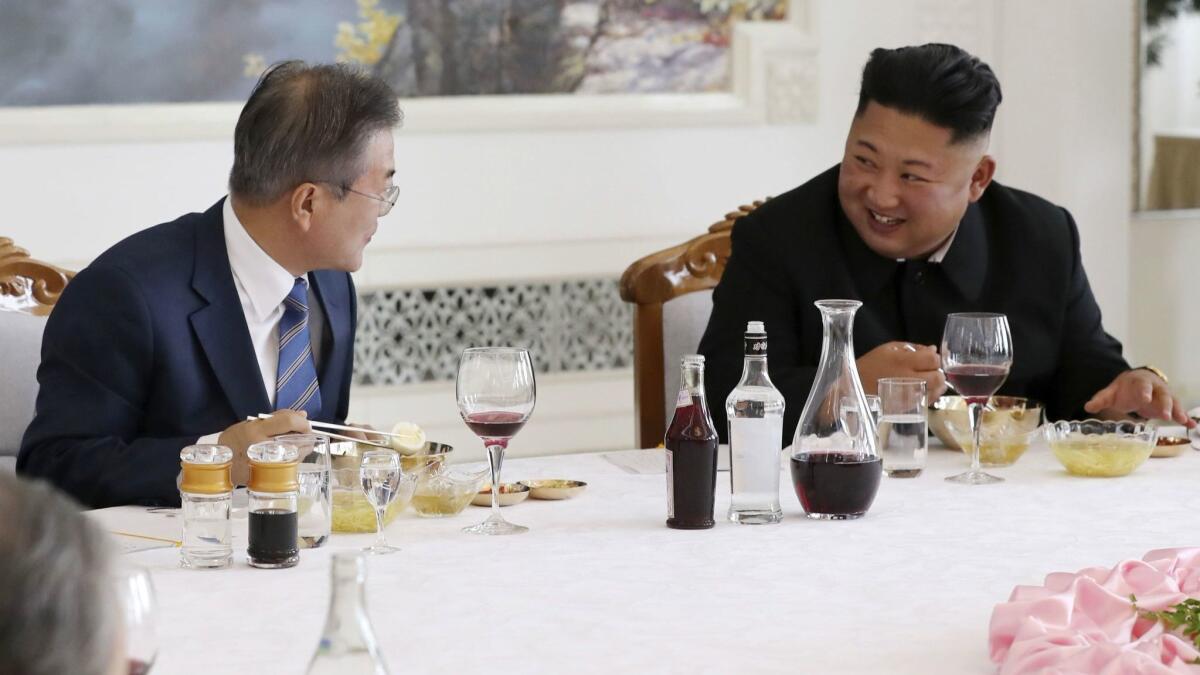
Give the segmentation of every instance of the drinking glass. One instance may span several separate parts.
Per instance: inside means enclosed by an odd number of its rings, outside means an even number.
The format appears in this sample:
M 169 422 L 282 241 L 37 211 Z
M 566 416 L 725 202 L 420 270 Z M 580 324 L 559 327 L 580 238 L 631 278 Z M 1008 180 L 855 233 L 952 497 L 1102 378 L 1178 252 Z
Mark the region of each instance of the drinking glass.
M 155 625 L 157 605 L 149 571 L 144 568 L 125 564 L 114 572 L 119 608 L 122 613 L 125 645 L 130 675 L 143 675 L 149 672 L 155 660 L 158 646 Z
M 927 454 L 927 436 L 926 381 L 918 378 L 881 378 L 877 382 L 882 411 L 879 417 L 878 430 L 884 473 L 890 477 L 906 478 L 919 476 L 923 471 Z
M 857 435 L 858 431 L 859 415 L 857 407 L 852 397 L 843 397 L 840 403 L 839 412 L 841 422 L 847 435 L 853 437 Z M 881 404 L 879 395 L 864 395 L 872 418 L 869 423 L 876 427 L 880 418 Z
M 331 532 L 332 516 L 331 475 L 332 469 L 329 437 L 318 433 L 308 434 L 291 434 L 275 437 L 274 440 L 295 445 L 299 451 L 300 461 L 298 468 L 298 531 L 300 548 L 318 548 L 327 543 Z
M 990 313 L 954 313 L 947 316 L 941 348 L 942 367 L 948 382 L 968 403 L 969 422 L 972 441 L 970 470 L 945 478 L 951 482 L 976 485 L 1002 482 L 1002 478 L 983 472 L 980 466 L 980 429 L 983 410 L 989 399 L 1000 387 L 1006 379 L 1013 361 L 1013 349 L 1010 329 L 1006 315 Z
M 524 425 L 533 411 L 536 395 L 535 379 L 529 354 L 525 349 L 505 347 L 467 348 L 461 355 L 456 384 L 457 405 L 464 422 L 485 443 L 491 472 L 491 514 L 484 522 L 463 529 L 468 533 L 490 535 L 516 534 L 526 532 L 528 528 L 510 523 L 502 517 L 498 501 L 501 467 L 508 442 Z
M 367 501 L 374 508 L 377 526 L 376 542 L 372 546 L 366 547 L 362 551 L 372 554 L 391 554 L 401 549 L 388 545 L 384 531 L 384 514 L 389 504 L 395 500 L 402 491 L 408 491 L 408 499 L 415 484 L 415 476 L 402 474 L 398 454 L 391 450 L 371 450 L 362 455 L 359 471 L 360 482 Z

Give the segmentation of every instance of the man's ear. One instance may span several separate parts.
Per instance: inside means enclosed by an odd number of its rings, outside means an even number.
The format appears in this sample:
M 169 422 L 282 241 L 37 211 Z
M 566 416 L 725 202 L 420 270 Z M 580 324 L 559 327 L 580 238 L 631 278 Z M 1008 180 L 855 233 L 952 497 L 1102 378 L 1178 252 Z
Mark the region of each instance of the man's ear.
M 996 165 L 994 158 L 985 154 L 980 160 L 971 177 L 969 201 L 973 203 L 980 199 L 991 182 L 994 176 Z
M 302 183 L 293 190 L 290 201 L 290 211 L 293 221 L 306 233 L 311 226 L 314 209 L 314 202 L 321 197 L 315 184 L 311 183 Z

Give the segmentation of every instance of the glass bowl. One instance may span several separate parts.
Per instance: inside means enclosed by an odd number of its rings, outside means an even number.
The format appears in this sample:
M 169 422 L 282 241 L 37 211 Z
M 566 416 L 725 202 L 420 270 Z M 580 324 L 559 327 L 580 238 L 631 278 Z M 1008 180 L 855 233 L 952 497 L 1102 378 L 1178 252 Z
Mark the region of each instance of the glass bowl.
M 333 449 L 331 479 L 332 511 L 332 531 L 342 533 L 376 532 L 376 525 L 374 511 L 362 491 L 358 467 L 363 449 L 380 449 L 375 447 L 349 443 L 340 443 Z M 402 475 L 400 487 L 395 500 L 389 505 L 384 514 L 384 525 L 390 524 L 409 505 L 417 481 L 424 472 L 441 466 L 453 448 L 444 444 L 428 442 L 424 453 L 410 456 L 400 456 Z
M 1088 420 L 1079 421 L 1060 421 L 1045 427 L 1046 439 L 1055 457 L 1072 475 L 1099 477 L 1115 477 L 1129 474 L 1146 461 L 1156 447 L 1157 431 L 1155 427 L 1140 422 Z
M 334 469 L 331 475 L 332 501 L 332 531 L 342 533 L 375 532 L 377 527 L 374 508 L 367 500 L 362 490 L 359 469 Z M 388 506 L 384 513 L 384 525 L 390 524 L 410 503 L 418 477 L 415 473 L 402 472 L 400 484 L 395 498 Z
M 489 476 L 489 469 L 440 464 L 436 468 L 423 472 L 418 479 L 411 503 L 418 514 L 423 517 L 447 517 L 461 513 L 476 495 Z
M 994 396 L 989 399 L 989 408 L 982 413 L 980 460 L 983 467 L 1005 467 L 1014 464 L 1028 449 L 1042 423 L 1043 407 L 1039 402 L 1024 397 Z M 966 400 L 960 396 L 943 396 L 932 404 L 928 412 L 928 423 L 935 436 L 947 447 L 968 453 L 971 442 L 969 420 Z

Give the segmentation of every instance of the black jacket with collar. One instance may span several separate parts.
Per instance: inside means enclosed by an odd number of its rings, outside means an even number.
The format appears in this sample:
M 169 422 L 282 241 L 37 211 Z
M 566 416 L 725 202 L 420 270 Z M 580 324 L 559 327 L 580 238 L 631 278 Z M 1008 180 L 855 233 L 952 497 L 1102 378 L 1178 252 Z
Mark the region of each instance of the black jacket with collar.
M 939 346 L 947 313 L 970 311 L 999 312 L 1008 315 L 1014 343 L 1014 364 L 1000 394 L 1031 397 L 1045 403 L 1048 419 L 1078 417 L 1086 401 L 1128 367 L 1118 341 L 1106 333 L 1081 261 L 1078 229 L 1068 211 L 1034 195 L 992 182 L 980 200 L 969 207 L 942 262 L 900 261 L 879 256 L 865 245 L 843 213 L 837 195 L 838 165 L 769 202 L 738 221 L 732 230 L 732 253 L 723 276 L 713 295 L 713 310 L 698 351 L 706 357 L 705 383 L 708 401 L 721 438 L 728 440 L 724 401 L 740 378 L 743 364 L 742 337 L 747 321 L 764 320 L 769 338 L 769 374 L 787 401 L 783 445 L 789 445 L 814 378 L 822 343 L 822 322 L 814 301 L 846 297 L 863 301 L 854 321 L 854 352 L 860 356 L 881 344 L 899 340 Z

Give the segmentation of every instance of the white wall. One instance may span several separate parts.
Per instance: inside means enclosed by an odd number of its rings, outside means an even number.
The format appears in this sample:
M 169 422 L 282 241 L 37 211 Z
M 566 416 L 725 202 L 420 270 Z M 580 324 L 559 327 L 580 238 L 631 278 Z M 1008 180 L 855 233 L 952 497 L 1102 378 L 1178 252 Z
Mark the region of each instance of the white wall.
M 791 188 L 839 160 L 845 131 L 855 104 L 860 70 L 871 48 L 937 40 L 955 41 L 993 63 L 1006 92 L 994 141 L 1002 181 L 1043 194 L 1071 209 L 1082 230 L 1085 261 L 1111 333 L 1129 338 L 1129 215 L 1133 10 L 1124 0 L 902 0 L 821 0 L 815 3 L 813 28 L 820 51 L 815 125 L 527 132 L 420 133 L 422 120 L 410 117 L 396 144 L 401 203 L 382 223 L 359 281 L 366 285 L 442 285 L 467 280 L 619 275 L 628 262 L 665 244 L 688 238 L 736 205 Z M 222 195 L 231 155 L 230 142 L 199 142 L 0 146 L 0 184 L 6 206 L 0 229 L 41 257 L 77 267 L 123 236 L 188 210 L 203 210 Z M 613 372 L 592 376 L 578 374 L 541 378 L 539 410 L 514 452 L 625 447 L 633 441 L 631 373 Z M 467 449 L 478 445 L 457 420 L 450 385 L 422 385 L 401 390 L 355 391 L 355 414 L 382 427 L 407 418 L 431 427 L 431 435 Z

